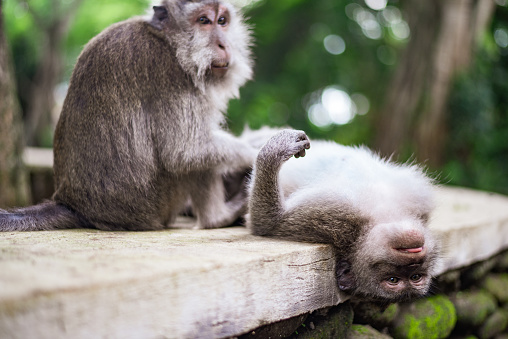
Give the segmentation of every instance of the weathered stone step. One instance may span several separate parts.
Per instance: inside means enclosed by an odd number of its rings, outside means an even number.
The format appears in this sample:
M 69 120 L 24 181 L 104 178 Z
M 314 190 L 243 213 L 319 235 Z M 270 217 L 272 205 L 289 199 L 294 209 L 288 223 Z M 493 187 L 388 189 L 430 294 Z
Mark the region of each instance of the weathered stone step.
M 153 232 L 105 232 L 90 230 L 75 230 L 0 234 L 0 338 L 152 338 L 156 337 L 179 338 L 218 338 L 239 335 L 262 325 L 340 303 L 344 300 L 335 286 L 333 250 L 327 245 L 298 243 L 252 236 L 242 227 L 207 230 L 191 230 L 192 224 L 182 220 L 181 229 Z M 438 191 L 438 207 L 430 223 L 443 241 L 444 259 L 440 272 L 464 266 L 486 258 L 508 247 L 508 197 L 462 189 L 443 188 Z
M 430 227 L 437 232 L 443 248 L 443 259 L 440 273 L 453 269 L 463 267 L 488 258 L 508 247 L 508 197 L 496 194 L 460 188 L 443 188 L 438 190 L 436 205 L 437 207 L 432 216 Z

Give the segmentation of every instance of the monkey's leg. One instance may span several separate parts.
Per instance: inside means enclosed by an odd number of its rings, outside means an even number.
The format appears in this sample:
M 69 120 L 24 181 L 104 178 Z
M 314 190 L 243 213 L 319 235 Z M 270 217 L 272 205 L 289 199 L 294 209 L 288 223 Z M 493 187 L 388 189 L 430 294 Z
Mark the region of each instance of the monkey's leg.
M 197 217 L 199 228 L 216 228 L 230 225 L 246 211 L 245 195 L 237 194 L 230 200 L 226 202 L 226 192 L 221 174 L 210 172 L 204 172 L 192 181 L 191 197 L 193 210 Z
M 358 236 L 357 232 L 366 221 L 362 219 L 356 214 L 343 206 L 338 205 L 336 201 L 323 196 L 318 200 L 307 197 L 303 194 L 299 195 L 298 201 L 294 197 L 286 204 L 279 181 L 279 171 L 283 163 L 293 155 L 297 157 L 304 155 L 310 144 L 305 134 L 301 131 L 285 130 L 270 139 L 261 150 L 257 159 L 250 191 L 248 225 L 254 235 L 275 236 L 293 240 L 334 244 L 338 249 L 349 248 L 350 242 Z
M 253 174 L 253 182 L 251 188 L 249 204 L 249 224 L 254 235 L 275 235 L 277 229 L 281 224 L 285 210 L 281 189 L 278 178 L 279 171 L 283 163 L 293 156 L 297 157 L 305 155 L 305 150 L 310 148 L 310 143 L 306 135 L 303 131 L 289 130 L 283 130 L 271 138 L 263 147 L 260 151 L 257 158 Z

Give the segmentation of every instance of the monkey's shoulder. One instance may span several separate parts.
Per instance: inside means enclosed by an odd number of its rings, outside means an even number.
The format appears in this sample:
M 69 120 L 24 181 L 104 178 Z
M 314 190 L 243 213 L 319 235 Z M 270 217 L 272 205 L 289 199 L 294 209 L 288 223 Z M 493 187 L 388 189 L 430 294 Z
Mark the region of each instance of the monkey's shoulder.
M 151 56 L 159 55 L 170 48 L 169 43 L 154 34 L 154 30 L 142 17 L 137 17 L 116 23 L 108 27 L 88 42 L 84 48 L 79 59 L 98 58 L 105 62 L 109 61 L 136 62 L 140 63 L 144 59 Z
M 182 77 L 182 72 L 176 60 L 175 54 L 168 42 L 153 34 L 153 28 L 143 18 L 134 18 L 114 24 L 107 28 L 88 43 L 79 56 L 71 78 L 71 85 L 88 88 L 91 83 L 98 91 L 118 87 L 124 92 L 123 87 L 133 84 L 141 86 L 135 92 L 143 90 L 152 94 L 164 87 L 167 92 L 173 88 L 172 79 Z

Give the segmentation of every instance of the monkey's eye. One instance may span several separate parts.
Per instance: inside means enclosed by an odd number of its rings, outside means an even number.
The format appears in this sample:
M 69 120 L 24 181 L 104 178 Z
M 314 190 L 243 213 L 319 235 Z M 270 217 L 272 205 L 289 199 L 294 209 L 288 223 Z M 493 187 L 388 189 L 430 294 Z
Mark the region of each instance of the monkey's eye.
M 222 26 L 225 26 L 227 23 L 227 21 L 225 17 L 220 17 L 218 20 L 218 24 Z
M 203 16 L 199 18 L 198 21 L 199 23 L 204 25 L 209 24 L 211 24 L 210 18 L 209 20 L 207 17 Z
M 416 282 L 420 281 L 422 279 L 422 275 L 418 274 L 415 274 L 411 276 L 410 279 L 411 281 Z
M 387 282 L 390 284 L 394 284 L 392 285 L 398 284 L 398 283 L 400 279 L 396 277 L 391 277 L 387 279 Z

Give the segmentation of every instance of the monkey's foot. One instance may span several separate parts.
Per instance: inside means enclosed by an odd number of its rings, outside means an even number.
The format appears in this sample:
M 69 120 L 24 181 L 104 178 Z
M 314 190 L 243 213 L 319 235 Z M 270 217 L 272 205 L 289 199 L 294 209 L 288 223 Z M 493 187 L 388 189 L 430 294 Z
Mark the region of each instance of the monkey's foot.
M 281 131 L 272 137 L 265 145 L 260 152 L 258 158 L 269 158 L 271 155 L 276 157 L 283 161 L 287 160 L 293 156 L 296 158 L 305 156 L 306 150 L 310 148 L 310 142 L 304 131 L 286 129 Z

